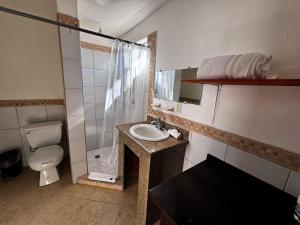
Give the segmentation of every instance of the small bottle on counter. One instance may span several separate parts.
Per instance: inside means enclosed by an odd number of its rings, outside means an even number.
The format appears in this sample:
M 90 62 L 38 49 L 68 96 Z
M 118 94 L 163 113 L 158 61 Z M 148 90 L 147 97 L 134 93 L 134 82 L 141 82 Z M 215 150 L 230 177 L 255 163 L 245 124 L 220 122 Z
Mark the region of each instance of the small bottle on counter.
M 295 208 L 294 217 L 298 222 L 299 224 L 300 222 L 300 195 L 299 195 L 297 200 L 297 204 Z

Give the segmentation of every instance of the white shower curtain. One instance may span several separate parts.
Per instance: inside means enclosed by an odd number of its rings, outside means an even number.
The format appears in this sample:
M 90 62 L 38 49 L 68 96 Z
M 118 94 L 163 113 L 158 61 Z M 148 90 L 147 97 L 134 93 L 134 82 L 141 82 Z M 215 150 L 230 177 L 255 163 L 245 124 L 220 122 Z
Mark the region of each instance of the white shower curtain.
M 149 48 L 138 46 L 133 44 L 129 44 L 115 40 L 113 43 L 112 48 L 106 95 L 105 108 L 102 131 L 100 137 L 100 149 L 103 148 L 109 149 L 108 153 L 98 159 L 100 162 L 102 168 L 106 167 L 111 175 L 117 175 L 118 142 L 118 133 L 116 126 L 121 124 L 141 121 L 144 120 L 144 107 L 146 103 L 144 99 L 147 89 L 147 82 L 149 63 Z
M 175 78 L 175 70 L 172 70 L 168 71 L 160 71 L 156 73 L 155 86 L 155 98 L 163 99 L 173 101 L 173 94 Z

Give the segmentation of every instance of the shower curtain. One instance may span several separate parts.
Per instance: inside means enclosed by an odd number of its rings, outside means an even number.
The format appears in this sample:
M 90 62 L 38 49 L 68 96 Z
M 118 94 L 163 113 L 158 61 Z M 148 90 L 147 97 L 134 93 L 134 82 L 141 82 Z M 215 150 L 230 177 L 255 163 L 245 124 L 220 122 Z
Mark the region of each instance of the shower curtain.
M 144 102 L 144 96 L 146 95 L 147 87 L 147 82 L 149 63 L 149 49 L 147 48 L 114 40 L 112 47 L 107 86 L 104 117 L 102 129 L 102 134 L 100 135 L 99 148 L 106 150 L 98 160 L 98 164 L 111 175 L 117 176 L 118 141 L 118 132 L 116 128 L 117 125 L 127 123 L 136 122 L 144 120 L 144 109 L 146 102 Z
M 169 71 L 160 71 L 156 73 L 155 86 L 155 96 L 156 98 L 168 100 L 173 101 L 173 94 L 175 78 L 175 70 L 171 70 Z

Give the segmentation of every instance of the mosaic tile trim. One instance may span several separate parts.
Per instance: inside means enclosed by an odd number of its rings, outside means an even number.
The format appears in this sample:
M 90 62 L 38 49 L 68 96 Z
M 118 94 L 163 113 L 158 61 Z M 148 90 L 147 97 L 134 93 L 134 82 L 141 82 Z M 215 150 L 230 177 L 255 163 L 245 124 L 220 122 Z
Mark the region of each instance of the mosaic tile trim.
M 148 111 L 151 115 L 152 109 L 152 104 L 154 97 L 154 91 L 153 93 L 154 87 L 155 76 L 156 60 L 156 55 L 157 37 L 157 32 L 152 32 L 154 33 L 149 34 L 147 38 L 148 38 L 148 42 L 150 49 L 150 60 L 149 71 L 148 90 Z
M 161 112 L 152 108 L 154 84 L 155 76 L 156 45 L 157 41 L 157 36 L 156 32 L 148 35 L 148 42 L 150 45 L 150 63 L 148 91 L 148 114 L 155 117 L 159 117 L 166 121 L 166 122 L 171 123 L 188 130 L 193 131 L 208 137 L 219 141 L 242 150 L 249 153 L 262 158 L 273 162 L 290 169 L 295 171 L 300 172 L 300 155 L 286 150 L 281 148 L 270 145 L 254 140 L 232 133 L 217 129 L 213 127 L 193 121 L 174 115 Z
M 119 131 L 119 162 L 118 166 L 119 176 L 124 188 L 124 183 L 126 176 L 124 166 L 124 161 L 126 146 L 139 158 L 139 167 L 138 190 L 138 197 L 136 219 L 136 225 L 142 225 L 151 224 L 158 219 L 151 201 L 148 201 L 148 197 L 149 189 L 159 184 L 168 180 L 182 172 L 185 152 L 187 141 L 186 142 L 175 140 L 171 141 L 162 141 L 166 144 L 161 147 L 159 142 L 153 143 L 136 139 L 130 136 L 129 128 L 134 124 L 125 124 L 117 127 Z M 162 147 L 161 150 L 154 153 L 148 154 L 152 144 L 156 146 L 156 150 Z
M 57 13 L 57 17 L 59 22 L 69 25 L 73 25 L 74 26 L 79 27 L 79 20 L 76 18 L 65 14 L 59 13 Z
M 0 107 L 5 107 L 22 106 L 32 106 L 49 105 L 64 105 L 64 100 L 62 99 L 20 99 L 16 100 L 0 100 Z
M 80 42 L 81 48 L 83 48 L 90 49 L 99 51 L 104 52 L 110 53 L 111 51 L 111 47 L 104 46 L 91 43 L 82 41 Z

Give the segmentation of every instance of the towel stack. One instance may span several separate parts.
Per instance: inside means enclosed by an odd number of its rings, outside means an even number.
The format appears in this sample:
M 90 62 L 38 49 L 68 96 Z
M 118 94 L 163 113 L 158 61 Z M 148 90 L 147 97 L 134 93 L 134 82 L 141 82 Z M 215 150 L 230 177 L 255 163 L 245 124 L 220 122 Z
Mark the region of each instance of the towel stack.
M 268 76 L 272 60 L 272 56 L 269 56 L 257 53 L 249 53 L 247 54 L 235 55 L 217 56 L 219 57 L 209 58 L 204 60 L 201 65 L 198 69 L 197 76 L 198 79 L 265 79 L 269 78 Z

